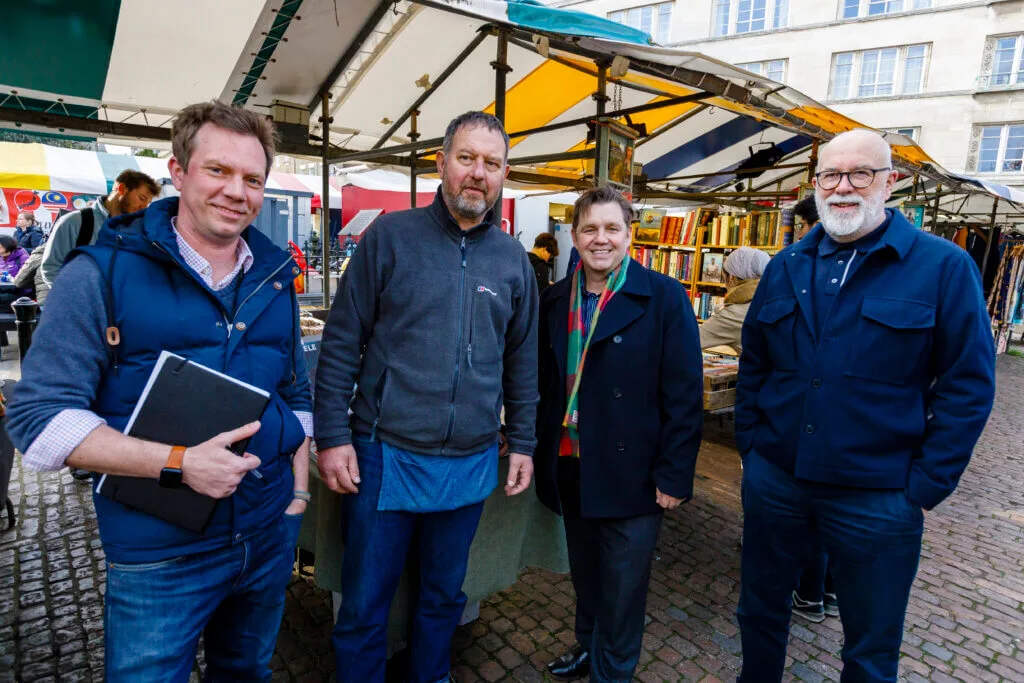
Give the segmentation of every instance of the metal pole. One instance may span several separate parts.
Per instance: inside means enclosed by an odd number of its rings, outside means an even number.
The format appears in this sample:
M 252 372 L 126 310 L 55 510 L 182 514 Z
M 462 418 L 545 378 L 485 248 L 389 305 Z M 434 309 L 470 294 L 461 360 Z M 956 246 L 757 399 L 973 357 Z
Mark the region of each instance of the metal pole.
M 815 139 L 812 141 L 810 157 L 807 166 L 807 175 L 806 182 L 811 183 L 816 171 L 818 159 L 819 140 Z
M 414 150 L 410 155 L 410 204 L 411 208 L 417 208 L 417 155 Z M 410 131 L 409 138 L 414 143 L 420 136 L 417 129 L 419 110 L 413 110 L 410 114 Z
M 19 349 L 19 360 L 23 362 L 30 347 L 33 333 L 38 321 L 38 313 L 39 307 L 37 303 L 27 297 L 21 297 L 11 304 L 11 308 L 15 315 Z
M 592 97 L 596 101 L 597 116 L 603 116 L 606 112 L 606 104 L 610 98 L 607 95 L 607 81 L 608 67 L 604 64 L 598 65 L 597 82 L 597 90 Z
M 936 186 L 936 192 L 932 215 L 932 233 L 937 235 L 937 226 L 939 206 L 942 188 L 941 184 Z
M 507 63 L 508 45 L 508 32 L 500 29 L 497 36 L 497 55 L 495 60 L 490 63 L 495 72 L 495 115 L 504 126 L 505 118 L 505 111 L 507 75 L 512 69 Z
M 989 234 L 987 239 L 986 248 L 981 267 L 981 275 L 984 288 L 984 280 L 987 266 L 993 247 L 993 240 L 995 233 L 995 229 L 998 205 L 998 199 L 994 199 L 991 213 Z
M 916 201 L 918 192 L 919 174 L 915 172 L 913 176 L 913 185 L 911 197 L 911 202 Z
M 508 32 L 504 30 L 499 30 L 497 36 L 497 51 L 496 60 L 490 63 L 495 72 L 495 115 L 504 127 L 506 115 L 507 74 L 513 69 L 507 64 L 508 46 Z M 494 222 L 500 228 L 503 210 L 503 193 L 500 188 L 493 209 Z
M 321 223 L 320 227 L 322 266 L 322 308 L 327 309 L 331 306 L 330 293 L 331 274 L 330 269 L 330 190 L 329 177 L 330 161 L 329 157 L 330 147 L 330 128 L 331 118 L 329 114 L 329 105 L 330 93 L 326 90 L 321 98 L 322 168 Z

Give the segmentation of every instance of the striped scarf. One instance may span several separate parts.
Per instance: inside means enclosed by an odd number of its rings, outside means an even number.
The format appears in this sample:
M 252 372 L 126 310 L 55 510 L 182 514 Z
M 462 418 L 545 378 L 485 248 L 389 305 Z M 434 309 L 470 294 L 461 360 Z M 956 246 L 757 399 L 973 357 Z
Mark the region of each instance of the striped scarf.
M 611 299 L 622 287 L 625 282 L 630 258 L 627 254 L 618 269 L 610 273 L 593 315 L 588 334 L 585 339 L 582 310 L 585 279 L 581 261 L 576 267 L 571 285 L 571 294 L 568 318 L 568 336 L 567 407 L 563 422 L 563 431 L 559 447 L 559 456 L 580 458 L 578 425 L 579 421 L 579 400 L 578 393 L 587 352 L 601 313 Z

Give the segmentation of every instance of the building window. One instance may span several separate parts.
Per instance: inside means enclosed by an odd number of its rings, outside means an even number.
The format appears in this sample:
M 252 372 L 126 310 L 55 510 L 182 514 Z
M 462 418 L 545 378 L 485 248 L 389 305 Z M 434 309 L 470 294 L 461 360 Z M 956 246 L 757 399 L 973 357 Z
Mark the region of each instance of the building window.
M 983 89 L 993 88 L 1024 84 L 1024 35 L 1018 35 L 989 38 L 986 42 L 986 53 L 984 63 L 991 64 L 990 72 L 981 76 L 979 87 Z
M 789 0 L 715 0 L 715 8 L 713 16 L 713 36 L 721 36 L 784 28 L 788 25 Z
M 882 131 L 895 134 L 902 135 L 909 138 L 915 142 L 919 142 L 921 127 L 891 127 L 889 128 L 882 128 Z
M 642 6 L 608 13 L 607 18 L 611 20 L 645 32 L 652 36 L 656 42 L 663 44 L 669 42 L 672 10 L 674 2 L 667 2 L 658 4 Z
M 978 147 L 978 157 L 975 170 L 980 173 L 1018 173 L 1024 171 L 1024 124 L 999 125 L 984 126 L 980 128 L 980 143 Z
M 736 66 L 751 72 L 768 78 L 779 83 L 785 83 L 788 63 L 788 59 L 779 59 L 766 61 L 742 63 L 736 64 Z
M 835 54 L 833 59 L 831 97 L 836 100 L 913 94 L 922 92 L 927 69 L 928 45 L 923 44 Z
M 931 0 L 842 0 L 840 7 L 841 18 L 846 19 L 868 16 L 875 16 L 922 9 L 929 9 L 932 5 Z

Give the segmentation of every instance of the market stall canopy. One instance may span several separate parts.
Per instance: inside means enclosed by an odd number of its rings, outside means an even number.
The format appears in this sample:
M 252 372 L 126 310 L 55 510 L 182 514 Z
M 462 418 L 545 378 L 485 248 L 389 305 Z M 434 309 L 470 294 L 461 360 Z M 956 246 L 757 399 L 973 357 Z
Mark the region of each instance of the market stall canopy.
M 800 163 L 811 143 L 862 125 L 791 88 L 701 54 L 654 45 L 647 34 L 592 15 L 530 3 L 487 0 L 270 0 L 260 3 L 249 0 L 178 0 L 172 11 L 159 0 L 99 0 L 91 4 L 27 0 L 8 12 L 9 36 L 0 46 L 0 120 L 20 122 L 24 130 L 51 130 L 166 140 L 170 116 L 189 102 L 218 98 L 275 115 L 284 138 L 283 150 L 314 155 L 323 132 L 319 120 L 322 96 L 328 94 L 330 156 L 337 161 L 365 159 L 368 150 L 378 150 L 371 162 L 395 165 L 407 158 L 414 109 L 419 152 L 442 136 L 448 120 L 467 110 L 503 111 L 507 129 L 513 134 L 512 158 L 521 179 L 553 186 L 585 184 L 592 150 L 587 124 L 598 112 L 594 96 L 606 77 L 607 112 L 629 112 L 628 124 L 644 130 L 634 160 L 643 164 L 649 190 L 704 192 L 744 180 L 751 186 L 779 185 L 790 190 L 802 179 L 792 168 L 762 174 L 750 171 L 752 162 Z M 949 187 L 1021 201 L 1015 191 L 947 172 L 913 141 L 897 135 L 890 138 L 898 165 Z M 499 96 L 496 73 L 506 80 Z

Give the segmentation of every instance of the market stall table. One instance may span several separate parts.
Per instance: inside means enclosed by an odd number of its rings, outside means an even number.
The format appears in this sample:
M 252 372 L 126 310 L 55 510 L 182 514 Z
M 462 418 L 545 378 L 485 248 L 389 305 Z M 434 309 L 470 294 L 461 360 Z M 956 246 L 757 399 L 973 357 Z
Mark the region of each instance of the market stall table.
M 539 567 L 562 573 L 569 571 L 562 520 L 538 501 L 533 486 L 517 496 L 508 498 L 500 484 L 486 501 L 477 532 L 471 547 L 467 574 L 463 588 L 468 598 L 467 613 L 479 601 L 514 584 L 520 571 L 527 566 Z M 344 548 L 341 527 L 341 496 L 330 490 L 320 479 L 315 466 L 311 467 L 311 502 L 308 507 L 300 534 L 299 547 L 314 554 L 315 582 L 335 594 L 335 610 L 341 595 L 341 571 Z M 405 641 L 410 625 L 415 596 L 412 591 L 415 574 L 414 553 L 410 557 L 393 603 L 390 617 L 389 640 L 392 645 Z M 499 482 L 504 482 L 508 472 L 508 459 L 502 458 L 499 465 Z

